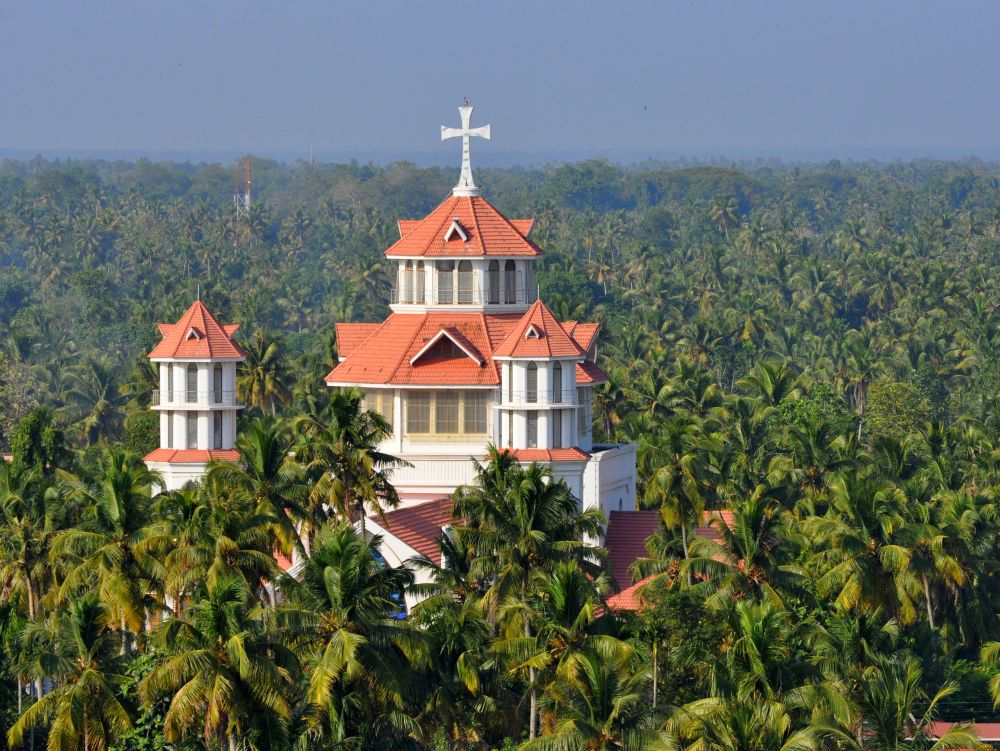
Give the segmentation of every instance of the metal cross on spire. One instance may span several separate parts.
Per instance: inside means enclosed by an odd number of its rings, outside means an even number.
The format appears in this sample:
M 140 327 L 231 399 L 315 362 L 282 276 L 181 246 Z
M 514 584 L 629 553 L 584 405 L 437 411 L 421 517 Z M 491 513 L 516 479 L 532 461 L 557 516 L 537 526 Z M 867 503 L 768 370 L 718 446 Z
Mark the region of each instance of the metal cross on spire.
M 490 125 L 474 128 L 470 127 L 471 116 L 474 108 L 465 100 L 464 105 L 459 107 L 462 124 L 462 128 L 452 128 L 441 125 L 441 137 L 442 141 L 452 138 L 461 137 L 463 146 L 462 166 L 459 181 L 453 190 L 453 196 L 474 196 L 479 195 L 479 191 L 474 182 L 472 173 L 470 153 L 470 137 L 475 136 L 490 140 L 491 136 Z

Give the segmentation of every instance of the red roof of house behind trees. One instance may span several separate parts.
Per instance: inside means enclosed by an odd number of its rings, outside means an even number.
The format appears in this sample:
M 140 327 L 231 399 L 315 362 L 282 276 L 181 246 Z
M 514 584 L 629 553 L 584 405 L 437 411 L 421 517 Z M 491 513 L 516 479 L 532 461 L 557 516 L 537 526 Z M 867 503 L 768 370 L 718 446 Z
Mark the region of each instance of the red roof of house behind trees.
M 533 220 L 508 220 L 482 196 L 450 196 L 422 220 L 399 222 L 401 238 L 386 251 L 386 257 L 470 257 L 493 256 L 538 256 L 543 253 L 527 236 Z M 463 240 L 460 233 L 448 232 L 455 220 L 467 238 Z
M 384 520 L 380 520 L 376 517 L 369 517 L 372 521 L 437 565 L 441 565 L 441 553 L 439 543 L 443 528 L 452 523 L 452 501 L 448 496 L 442 498 L 395 510 L 387 513 Z
M 222 325 L 200 300 L 196 301 L 175 324 L 157 324 L 163 338 L 149 354 L 150 359 L 242 359 L 246 355 L 231 338 L 239 325 Z

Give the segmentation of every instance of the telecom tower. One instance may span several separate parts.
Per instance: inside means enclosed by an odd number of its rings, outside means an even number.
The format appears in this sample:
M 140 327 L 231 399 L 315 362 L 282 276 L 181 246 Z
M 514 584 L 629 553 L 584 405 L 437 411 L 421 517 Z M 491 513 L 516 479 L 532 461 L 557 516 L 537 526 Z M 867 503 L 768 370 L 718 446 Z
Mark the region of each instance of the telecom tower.
M 235 217 L 234 228 L 234 245 L 239 244 L 248 216 L 251 203 L 251 171 L 250 156 L 247 156 L 237 162 L 234 178 L 235 187 L 234 192 Z

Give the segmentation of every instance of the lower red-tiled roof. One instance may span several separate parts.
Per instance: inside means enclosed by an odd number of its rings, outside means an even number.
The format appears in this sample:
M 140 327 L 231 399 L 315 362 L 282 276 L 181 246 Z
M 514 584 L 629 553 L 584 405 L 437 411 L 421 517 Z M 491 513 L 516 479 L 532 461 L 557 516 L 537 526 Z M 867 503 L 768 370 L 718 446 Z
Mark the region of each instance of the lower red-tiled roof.
M 642 607 L 643 602 L 641 590 L 655 577 L 649 576 L 633 584 L 607 599 L 608 610 L 636 612 Z
M 389 533 L 438 565 L 442 564 L 439 543 L 443 528 L 452 523 L 452 502 L 450 498 L 444 497 L 439 499 L 425 502 L 417 505 L 402 508 L 386 513 L 384 521 L 374 517 L 369 518 Z
M 600 384 L 608 382 L 609 378 L 603 369 L 591 361 L 585 361 L 576 365 L 576 380 L 578 385 L 596 384 Z
M 508 449 L 507 452 L 511 454 L 521 463 L 536 462 L 585 461 L 591 456 L 586 452 L 578 448 L 566 448 L 564 449 Z
M 632 578 L 629 569 L 636 560 L 649 556 L 644 543 L 659 527 L 659 514 L 655 511 L 611 511 L 605 537 L 604 546 L 608 552 L 608 571 L 617 583 L 619 589 L 624 590 L 632 584 Z
M 143 461 L 150 462 L 183 463 L 205 463 L 211 460 L 237 461 L 240 457 L 237 450 L 179 450 L 159 448 L 147 455 Z
M 973 722 L 971 725 L 971 731 L 983 741 L 988 742 L 995 742 L 1000 741 L 1000 723 L 986 723 Z M 928 724 L 927 729 L 927 733 L 931 738 L 938 739 L 948 731 L 956 723 L 944 721 L 935 721 Z
M 280 551 L 276 550 L 273 553 L 274 558 L 280 568 L 286 572 L 290 570 L 293 564 L 291 558 Z
M 705 513 L 702 526 L 698 527 L 695 531 L 695 535 L 713 540 L 721 540 L 721 535 L 719 528 L 720 524 L 724 523 L 726 527 L 731 528 L 734 522 L 734 515 L 732 511 L 728 510 L 710 510 Z

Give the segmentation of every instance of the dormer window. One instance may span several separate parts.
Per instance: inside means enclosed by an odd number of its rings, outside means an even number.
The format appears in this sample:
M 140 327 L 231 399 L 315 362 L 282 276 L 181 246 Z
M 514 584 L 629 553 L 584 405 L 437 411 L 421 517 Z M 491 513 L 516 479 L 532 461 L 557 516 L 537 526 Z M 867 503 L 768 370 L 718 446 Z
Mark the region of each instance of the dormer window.
M 444 241 L 447 242 L 451 240 L 456 235 L 460 237 L 463 242 L 468 241 L 468 235 L 461 225 L 458 217 L 453 217 L 451 224 L 444 237 Z
M 185 336 L 185 340 L 202 340 L 203 336 L 200 331 L 191 326 Z
M 527 330 L 525 331 L 524 338 L 527 339 L 540 339 L 542 335 L 540 331 L 533 324 L 528 326 Z

